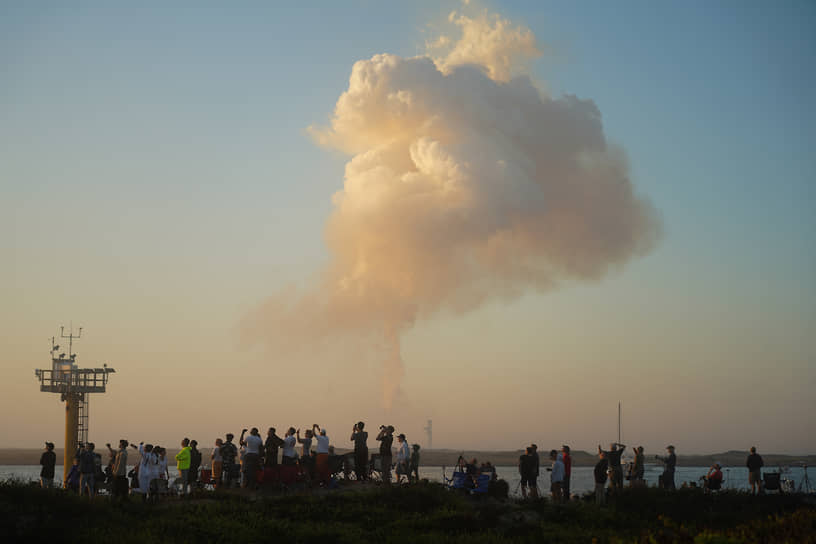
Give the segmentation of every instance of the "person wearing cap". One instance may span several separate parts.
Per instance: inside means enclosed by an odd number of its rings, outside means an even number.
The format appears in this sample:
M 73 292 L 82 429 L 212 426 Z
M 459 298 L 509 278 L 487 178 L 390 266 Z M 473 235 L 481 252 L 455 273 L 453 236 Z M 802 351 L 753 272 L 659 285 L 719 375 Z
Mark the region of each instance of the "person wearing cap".
M 707 493 L 714 490 L 719 490 L 721 487 L 723 479 L 723 475 L 721 470 L 721 466 L 719 463 L 715 463 L 709 470 L 705 478 L 705 483 L 704 488 Z
M 368 451 L 367 444 L 368 432 L 364 430 L 365 423 L 361 421 L 353 425 L 353 432 L 350 439 L 354 444 L 354 460 L 356 477 L 358 481 L 368 480 Z
M 570 447 L 567 445 L 562 445 L 562 461 L 564 465 L 565 470 L 565 474 L 562 486 L 563 488 L 563 493 L 565 500 L 569 500 L 571 495 L 570 489 L 571 469 L 571 462 Z
M 54 444 L 50 442 L 45 442 L 45 451 L 41 454 L 40 464 L 42 467 L 40 477 L 40 483 L 42 488 L 54 488 L 54 481 L 56 457 L 54 450 Z
M 377 441 L 380 441 L 381 473 L 383 482 L 390 485 L 391 479 L 391 473 L 392 451 L 393 437 L 394 427 L 390 425 L 386 426 L 382 426 L 380 432 L 376 438 Z
M 668 445 L 666 448 L 667 452 L 667 456 L 663 457 L 657 455 L 654 457 L 664 463 L 664 470 L 659 479 L 659 487 L 669 490 L 676 490 L 675 486 L 674 477 L 676 465 L 676 457 L 674 445 Z
M 397 481 L 398 485 L 402 480 L 403 475 L 408 479 L 409 472 L 410 450 L 406 440 L 405 434 L 399 434 L 397 438 L 398 440 L 398 446 L 396 466 Z
M 750 447 L 750 454 L 747 458 L 746 465 L 749 471 L 749 481 L 751 488 L 751 494 L 761 494 L 762 490 L 761 469 L 764 465 L 762 457 L 756 453 L 756 447 Z
M 316 449 L 315 472 L 322 485 L 328 486 L 331 478 L 331 471 L 329 465 L 329 453 L 330 441 L 325 428 L 320 428 L 318 424 L 314 424 L 312 429 L 317 443 Z

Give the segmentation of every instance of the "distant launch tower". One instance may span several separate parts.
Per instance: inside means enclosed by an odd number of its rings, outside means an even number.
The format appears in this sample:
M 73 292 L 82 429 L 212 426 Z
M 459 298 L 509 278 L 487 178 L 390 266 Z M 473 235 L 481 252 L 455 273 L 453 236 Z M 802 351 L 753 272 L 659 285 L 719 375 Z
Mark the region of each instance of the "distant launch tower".
M 427 434 L 428 439 L 428 443 L 427 448 L 430 449 L 432 448 L 432 421 L 430 418 L 427 422 L 427 426 L 423 428 Z
M 87 443 L 88 439 L 89 403 L 88 393 L 105 393 L 108 374 L 115 372 L 114 368 L 109 368 L 104 363 L 103 368 L 79 369 L 75 361 L 76 354 L 72 353 L 72 341 L 81 337 L 82 327 L 74 336 L 72 326 L 68 336 L 64 335 L 64 327 L 61 327 L 60 337 L 69 339 L 68 357 L 65 353 L 57 353 L 61 346 L 55 344 L 53 336 L 51 352 L 52 367 L 48 369 L 36 369 L 35 373 L 40 382 L 40 392 L 60 393 L 61 400 L 65 402 L 65 431 L 63 480 L 68 476 L 79 443 Z

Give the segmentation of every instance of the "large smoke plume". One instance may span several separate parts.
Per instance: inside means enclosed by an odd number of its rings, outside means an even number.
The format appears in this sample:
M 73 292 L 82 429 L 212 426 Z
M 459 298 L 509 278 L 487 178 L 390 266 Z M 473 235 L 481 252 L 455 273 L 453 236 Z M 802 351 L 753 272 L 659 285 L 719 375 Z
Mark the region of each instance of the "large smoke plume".
M 416 321 L 442 310 L 467 312 L 494 298 L 512 298 L 531 290 L 546 291 L 567 280 L 598 280 L 614 268 L 651 249 L 660 235 L 660 223 L 651 205 L 634 193 L 624 152 L 606 142 L 598 106 L 575 96 L 551 97 L 522 72 L 538 51 L 532 32 L 484 12 L 473 18 L 452 13 L 450 20 L 461 35 L 457 40 L 444 36 L 430 44 L 430 55 L 407 59 L 385 53 L 354 63 L 347 91 L 340 95 L 329 127 L 311 129 L 319 144 L 349 154 L 343 189 L 335 194 L 325 233 L 330 259 L 316 287 L 298 295 L 284 292 L 274 295 L 245 319 L 245 331 L 258 342 L 307 344 L 318 338 L 348 334 L 375 334 L 388 345 L 383 368 L 383 405 L 390 409 L 404 372 L 400 351 L 400 335 Z

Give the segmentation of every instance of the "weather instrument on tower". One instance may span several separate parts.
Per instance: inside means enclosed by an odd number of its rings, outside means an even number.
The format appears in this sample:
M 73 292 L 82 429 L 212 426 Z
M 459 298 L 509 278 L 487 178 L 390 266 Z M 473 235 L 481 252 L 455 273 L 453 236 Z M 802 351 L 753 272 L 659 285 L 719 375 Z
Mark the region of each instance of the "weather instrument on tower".
M 79 443 L 88 443 L 89 404 L 89 393 L 105 393 L 109 374 L 116 371 L 112 368 L 108 368 L 106 363 L 102 368 L 78 368 L 75 360 L 77 355 L 72 352 L 73 339 L 80 338 L 82 327 L 75 336 L 72 326 L 68 335 L 64 335 L 64 327 L 60 327 L 60 337 L 69 339 L 69 353 L 58 353 L 60 347 L 52 336 L 51 360 L 53 366 L 49 369 L 36 369 L 35 373 L 40 382 L 40 392 L 59 393 L 65 404 L 64 480 L 67 476 L 73 463 L 73 459 Z

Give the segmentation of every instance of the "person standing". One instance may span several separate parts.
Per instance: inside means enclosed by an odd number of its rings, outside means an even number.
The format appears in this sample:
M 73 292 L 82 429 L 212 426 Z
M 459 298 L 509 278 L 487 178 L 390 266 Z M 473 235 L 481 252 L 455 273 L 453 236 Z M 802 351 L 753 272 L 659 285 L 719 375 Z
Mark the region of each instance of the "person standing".
M 632 479 L 630 482 L 633 487 L 638 487 L 643 485 L 643 482 L 645 470 L 645 464 L 644 449 L 642 445 L 634 449 L 635 453 L 634 462 L 632 468 Z
M 197 440 L 190 440 L 190 455 L 191 457 L 189 475 L 189 482 L 192 488 L 195 489 L 198 479 L 198 475 L 202 462 L 202 456 L 201 451 L 197 449 Z
M 562 459 L 565 469 L 565 474 L 563 484 L 563 493 L 565 500 L 569 501 L 571 496 L 570 481 L 571 483 L 571 462 L 570 447 L 567 445 L 562 445 Z
M 67 489 L 75 494 L 79 492 L 80 477 L 79 466 L 79 459 L 75 457 L 71 468 L 65 480 L 65 485 L 66 489 Z
M 676 490 L 674 479 L 676 464 L 676 457 L 674 445 L 670 445 L 666 447 L 667 454 L 665 457 L 655 456 L 658 459 L 664 464 L 664 471 L 661 475 L 659 481 L 659 487 L 669 490 Z
M 603 505 L 606 501 L 606 487 L 608 464 L 605 452 L 601 451 L 599 454 L 599 459 L 594 468 L 595 493 L 596 503 L 598 505 Z
M 176 454 L 175 459 L 177 462 L 177 469 L 181 480 L 182 490 L 181 488 L 182 495 L 187 495 L 189 486 L 189 472 L 191 457 L 189 443 L 190 443 L 189 439 L 185 437 L 181 442 L 182 449 Z
M 94 496 L 95 492 L 96 457 L 93 450 L 95 446 L 93 443 L 87 443 L 79 457 L 80 485 L 80 495 L 84 495 L 87 488 L 89 498 Z
M 551 472 L 551 492 L 553 501 L 558 503 L 563 501 L 563 490 L 564 470 L 564 465 L 557 450 L 552 449 L 550 453 L 550 460 L 552 461 Z
M 746 463 L 749 473 L 749 483 L 751 487 L 751 494 L 762 494 L 762 480 L 761 469 L 764 465 L 762 457 L 756 453 L 756 447 L 750 447 L 750 454 L 747 458 Z
M 223 445 L 223 440 L 218 437 L 215 441 L 214 447 L 211 454 L 211 466 L 212 472 L 211 476 L 214 488 L 219 489 L 221 485 L 222 472 L 223 466 L 221 448 Z
M 364 429 L 364 422 L 361 421 L 354 425 L 352 434 L 350 439 L 354 444 L 355 473 L 358 481 L 363 481 L 368 479 L 368 452 L 367 443 L 368 433 Z
M 612 443 L 610 446 L 610 450 L 605 452 L 608 465 L 608 470 L 610 474 L 610 485 L 613 490 L 619 491 L 623 485 L 623 472 L 621 462 L 621 457 L 627 445 Z M 601 448 L 599 444 L 598 448 L 599 454 L 602 450 Z
M 529 489 L 530 498 L 537 498 L 538 494 L 536 466 L 536 460 L 532 453 L 532 447 L 527 447 L 524 454 L 520 456 L 518 466 L 521 479 L 520 483 L 522 496 L 523 498 L 527 498 Z
M 257 472 L 260 466 L 260 457 L 263 450 L 263 441 L 257 428 L 253 427 L 244 441 L 244 435 L 246 429 L 243 430 L 239 443 L 246 448 L 244 455 L 242 489 L 250 486 L 255 487 L 257 483 Z
M 283 440 L 284 441 L 282 455 L 282 465 L 293 466 L 297 465 L 297 459 L 296 446 L 297 440 L 295 436 L 297 430 L 293 427 L 290 427 L 287 431 Z
M 267 437 L 264 446 L 265 454 L 264 467 L 275 467 L 278 463 L 278 451 L 279 447 L 283 446 L 284 442 L 281 438 L 276 435 L 276 430 L 273 426 L 268 429 Z
M 409 481 L 413 481 L 415 483 L 419 483 L 419 475 L 418 471 L 420 463 L 420 444 L 413 444 L 410 458 L 409 477 Z
M 151 489 L 151 484 L 154 479 L 158 478 L 158 457 L 153 451 L 153 445 L 140 442 L 138 449 L 140 456 L 138 475 L 139 486 L 138 491 L 142 496 L 144 500 L 152 498 L 155 491 Z
M 42 454 L 40 460 L 40 465 L 42 466 L 40 476 L 40 483 L 42 488 L 46 489 L 54 487 L 54 481 L 56 457 L 54 450 L 54 444 L 50 442 L 45 442 L 45 450 Z
M 403 433 L 397 436 L 398 446 L 396 466 L 397 483 L 400 484 L 404 475 L 408 480 L 409 470 L 410 450 L 406 441 L 406 437 Z
M 236 473 L 235 470 L 235 463 L 238 452 L 237 448 L 232 441 L 235 436 L 231 433 L 227 433 L 225 436 L 226 439 L 221 446 L 220 451 L 222 459 L 221 483 L 227 488 L 231 488 Z
M 115 451 L 114 462 L 112 470 L 113 481 L 112 482 L 112 499 L 124 500 L 128 494 L 127 461 L 128 454 L 127 450 L 128 444 L 127 440 L 122 439 L 119 442 L 118 450 Z M 109 444 L 107 444 L 109 450 L 113 451 Z
M 321 484 L 328 487 L 331 477 L 331 472 L 329 466 L 329 443 L 330 441 L 325 428 L 320 428 L 317 424 L 313 424 L 313 432 L 317 444 L 316 449 L 316 473 Z
M 391 479 L 392 447 L 394 427 L 390 425 L 387 426 L 381 426 L 380 432 L 376 438 L 380 443 L 381 474 L 383 482 L 390 485 Z

